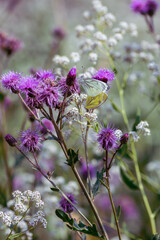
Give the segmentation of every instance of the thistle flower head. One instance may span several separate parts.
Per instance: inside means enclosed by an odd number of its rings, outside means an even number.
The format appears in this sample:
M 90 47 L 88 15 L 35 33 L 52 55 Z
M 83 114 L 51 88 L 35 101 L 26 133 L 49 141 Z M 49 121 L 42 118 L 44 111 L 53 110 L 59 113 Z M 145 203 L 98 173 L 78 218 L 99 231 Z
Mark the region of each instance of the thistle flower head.
M 78 82 L 76 78 L 75 77 L 73 85 L 69 86 L 68 84 L 67 86 L 66 79 L 67 78 L 62 77 L 60 81 L 58 83 L 59 88 L 64 96 L 67 92 L 67 96 L 69 96 L 76 93 L 79 94 L 80 92 L 80 87 Z
M 115 134 L 116 130 L 116 129 L 110 127 L 110 126 L 106 126 L 108 127 L 106 128 L 103 127 L 98 135 L 98 139 L 97 139 L 101 147 L 107 151 L 115 149 L 118 147 L 118 141 L 119 139 L 117 135 Z
M 46 84 L 48 83 L 52 84 L 50 83 L 55 81 L 55 77 L 53 73 L 52 74 L 52 70 L 44 70 L 42 69 L 40 70 L 35 73 L 35 77 L 40 80 L 44 81 Z
M 159 6 L 158 2 L 154 0 L 147 0 L 145 4 L 145 11 L 149 16 L 153 16 L 156 12 Z
M 19 85 L 21 80 L 21 73 L 13 72 L 15 71 L 11 71 L 7 73 L 2 75 L 1 80 L 3 88 L 4 86 L 7 90 L 8 89 L 13 93 L 18 93 L 20 89 Z
M 114 80 L 115 79 L 115 75 L 114 74 L 111 70 L 104 69 L 100 69 L 91 77 L 94 79 L 96 79 L 102 81 L 106 83 L 111 83 L 113 79 Z
M 60 205 L 63 210 L 67 213 L 71 213 L 74 209 L 74 207 L 65 199 L 67 198 L 62 197 L 60 201 Z M 74 204 L 76 203 L 75 198 L 73 195 L 74 194 L 68 194 L 66 195 L 70 201 Z
M 65 38 L 66 34 L 65 30 L 64 29 L 60 27 L 57 27 L 53 29 L 52 33 L 53 37 L 54 37 L 58 40 L 63 40 Z
M 143 15 L 147 15 L 146 14 L 150 16 L 153 16 L 156 12 L 159 6 L 157 1 L 153 0 L 133 0 L 131 3 L 131 8 L 135 13 L 139 13 Z
M 31 131 L 31 129 L 27 129 L 27 130 L 21 132 L 20 135 L 20 140 L 21 144 L 20 147 L 24 150 L 28 152 L 28 151 L 30 152 L 34 152 L 40 150 L 40 148 L 42 140 L 41 136 L 38 132 L 34 130 L 35 131 Z
M 6 53 L 7 56 L 10 56 L 22 48 L 22 42 L 20 40 L 13 37 L 7 36 L 9 35 L 3 32 L 0 32 L 0 47 L 2 51 Z

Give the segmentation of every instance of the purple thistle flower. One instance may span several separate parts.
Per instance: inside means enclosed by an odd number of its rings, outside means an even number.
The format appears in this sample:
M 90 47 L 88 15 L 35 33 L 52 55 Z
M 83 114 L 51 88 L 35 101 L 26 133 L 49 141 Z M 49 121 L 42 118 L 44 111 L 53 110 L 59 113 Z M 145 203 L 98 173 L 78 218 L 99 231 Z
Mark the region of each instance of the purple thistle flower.
M 76 68 L 72 68 L 69 72 L 68 71 L 67 78 L 62 77 L 60 81 L 58 82 L 58 86 L 62 92 L 63 96 L 67 93 L 67 97 L 75 93 L 80 93 L 80 87 L 76 77 Z
M 40 70 L 35 73 L 35 77 L 38 79 L 43 80 L 41 81 L 47 82 L 47 81 L 51 83 L 49 84 L 54 83 L 55 85 L 55 77 L 53 73 L 52 74 L 52 70 L 44 70 L 42 69 Z
M 115 74 L 110 70 L 104 69 L 100 69 L 91 77 L 94 79 L 96 79 L 106 83 L 111 83 L 113 79 L 114 80 L 115 78 Z
M 48 106 L 53 107 L 54 105 L 55 109 L 57 107 L 59 103 L 59 99 L 60 95 L 57 87 L 46 85 L 41 85 L 41 86 L 38 97 L 38 101 L 43 104 L 43 103 L 47 105 Z
M 34 152 L 40 150 L 40 148 L 42 140 L 41 136 L 38 132 L 34 130 L 35 131 L 31 131 L 31 129 L 27 129 L 27 130 L 21 132 L 20 135 L 20 139 L 21 143 L 20 147 L 24 150 L 28 152 L 28 151 L 30 152 Z
M 154 0 L 133 0 L 131 3 L 131 8 L 135 13 L 139 13 L 143 15 L 149 14 L 147 15 L 152 16 L 156 13 L 156 12 L 158 8 L 158 2 Z
M 133 0 L 131 3 L 131 9 L 136 13 L 138 13 L 145 14 L 144 9 L 144 0 Z
M 98 139 L 97 139 L 101 147 L 107 151 L 115 149 L 118 147 L 118 142 L 119 138 L 118 137 L 115 133 L 115 131 L 118 129 L 114 129 L 109 126 L 106 127 L 108 128 L 102 128 L 99 134 L 98 135 Z
M 13 54 L 22 48 L 22 42 L 20 40 L 13 37 L 7 36 L 9 35 L 3 32 L 0 32 L 0 48 L 3 49 L 1 50 L 5 52 L 7 56 L 9 56 Z
M 60 94 L 58 90 L 56 80 L 55 82 L 55 77 L 51 70 L 41 70 L 37 72 L 36 72 L 35 76 L 39 81 L 39 89 L 37 95 L 37 99 L 41 104 L 45 104 L 48 106 L 53 107 L 53 105 L 56 109 L 57 105 L 58 107 Z
M 159 6 L 158 2 L 154 0 L 147 0 L 144 7 L 146 14 L 150 15 L 148 16 L 153 16 L 156 12 Z
M 20 82 L 22 77 L 21 78 L 21 73 L 13 72 L 15 71 L 11 71 L 7 73 L 2 75 L 1 80 L 3 88 L 4 86 L 7 90 L 8 89 L 13 93 L 18 93 L 20 89 L 19 86 Z
M 27 76 L 23 78 L 22 79 L 20 86 L 21 91 L 24 92 L 31 97 L 33 97 L 31 96 L 35 97 L 36 91 L 37 88 L 39 83 L 37 79 L 36 79 L 31 76 Z
M 69 86 L 66 84 L 66 78 L 62 77 L 60 81 L 59 80 L 58 85 L 60 89 L 62 92 L 63 96 L 67 93 L 68 93 L 67 96 L 69 96 L 75 93 L 78 93 L 79 95 L 80 91 L 80 87 L 78 82 L 77 79 L 75 79 L 74 84 L 75 85 Z
M 60 201 L 60 205 L 63 210 L 67 213 L 71 213 L 74 209 L 74 207 L 64 198 L 66 197 L 62 197 Z M 74 198 L 73 194 L 66 194 L 66 195 L 73 204 L 76 204 L 75 197 Z
M 63 28 L 59 27 L 57 27 L 53 29 L 52 33 L 53 37 L 54 37 L 58 40 L 63 40 L 65 38 L 66 34 L 66 33 Z

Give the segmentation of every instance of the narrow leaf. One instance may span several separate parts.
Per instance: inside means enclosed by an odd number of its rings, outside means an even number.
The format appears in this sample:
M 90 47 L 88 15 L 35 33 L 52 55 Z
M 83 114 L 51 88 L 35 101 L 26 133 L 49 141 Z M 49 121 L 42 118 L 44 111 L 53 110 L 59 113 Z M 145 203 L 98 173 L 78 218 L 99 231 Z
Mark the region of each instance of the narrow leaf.
M 129 175 L 128 174 L 126 171 L 121 168 L 120 167 L 120 171 L 123 182 L 131 189 L 134 190 L 138 190 L 139 188 L 137 184 L 133 178 Z

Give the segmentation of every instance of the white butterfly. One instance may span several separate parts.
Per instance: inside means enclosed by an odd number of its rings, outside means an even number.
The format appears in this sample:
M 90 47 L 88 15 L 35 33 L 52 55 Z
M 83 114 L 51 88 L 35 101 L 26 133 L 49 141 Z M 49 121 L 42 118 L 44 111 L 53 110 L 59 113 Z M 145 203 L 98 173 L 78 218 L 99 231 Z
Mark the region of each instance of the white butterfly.
M 111 87 L 107 84 L 99 80 L 93 79 L 88 78 L 88 79 L 81 78 L 82 87 L 83 87 L 85 91 L 88 96 L 94 97 L 100 94 L 100 93 L 104 93 L 108 91 L 110 88 Z

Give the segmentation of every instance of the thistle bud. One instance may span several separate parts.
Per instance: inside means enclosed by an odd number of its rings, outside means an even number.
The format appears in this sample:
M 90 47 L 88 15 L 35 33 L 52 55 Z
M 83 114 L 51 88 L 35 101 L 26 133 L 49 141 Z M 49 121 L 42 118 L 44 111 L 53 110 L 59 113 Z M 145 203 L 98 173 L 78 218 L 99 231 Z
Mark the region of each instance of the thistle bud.
M 66 84 L 69 86 L 73 86 L 76 78 L 76 68 L 72 68 L 68 73 L 66 80 Z
M 126 144 L 127 143 L 129 138 L 129 134 L 128 133 L 124 133 L 120 139 L 120 143 L 122 144 Z
M 17 141 L 12 135 L 8 134 L 5 136 L 5 139 L 10 146 L 12 147 L 16 146 L 17 142 Z

